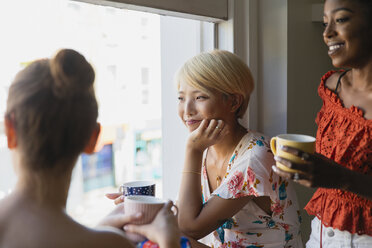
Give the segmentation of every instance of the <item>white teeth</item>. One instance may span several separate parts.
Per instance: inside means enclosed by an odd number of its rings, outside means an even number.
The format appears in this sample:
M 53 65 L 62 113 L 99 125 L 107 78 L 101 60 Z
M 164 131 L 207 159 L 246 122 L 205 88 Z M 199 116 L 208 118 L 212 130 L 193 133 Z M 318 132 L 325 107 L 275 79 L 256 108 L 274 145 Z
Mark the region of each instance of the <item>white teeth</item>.
M 338 49 L 344 45 L 342 44 L 335 44 L 337 45 L 333 45 L 329 46 L 329 51 L 333 51 L 337 49 Z

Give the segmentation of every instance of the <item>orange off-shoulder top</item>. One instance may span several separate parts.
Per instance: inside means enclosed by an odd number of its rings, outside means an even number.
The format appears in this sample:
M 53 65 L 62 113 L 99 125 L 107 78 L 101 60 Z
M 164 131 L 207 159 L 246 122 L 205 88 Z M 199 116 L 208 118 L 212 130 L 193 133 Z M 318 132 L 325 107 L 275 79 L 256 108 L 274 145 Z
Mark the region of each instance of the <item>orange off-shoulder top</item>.
M 330 71 L 323 76 L 318 90 L 319 95 L 323 101 L 323 105 L 317 116 L 316 121 L 318 128 L 316 139 L 316 152 L 321 154 L 333 160 L 339 164 L 351 170 L 372 176 L 372 120 L 368 120 L 363 117 L 363 111 L 355 106 L 349 108 L 345 108 L 342 103 L 337 94 L 332 91 L 325 86 L 325 81 L 336 71 Z M 315 193 L 305 208 L 308 213 L 317 216 L 325 226 L 348 231 L 352 233 L 372 235 L 372 201 L 350 192 L 337 189 L 331 189 L 319 188 Z

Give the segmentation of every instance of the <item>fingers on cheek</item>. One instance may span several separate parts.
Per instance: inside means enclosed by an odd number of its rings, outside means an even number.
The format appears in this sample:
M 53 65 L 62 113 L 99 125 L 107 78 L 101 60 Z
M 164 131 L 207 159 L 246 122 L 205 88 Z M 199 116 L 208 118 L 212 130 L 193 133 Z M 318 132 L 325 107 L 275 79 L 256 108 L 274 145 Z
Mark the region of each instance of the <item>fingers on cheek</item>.
M 209 123 L 208 120 L 204 119 L 202 122 L 202 125 L 200 125 L 204 128 L 206 128 L 207 127 Z
M 226 132 L 225 130 L 227 129 L 224 129 L 224 125 L 225 126 L 222 120 L 216 120 L 216 124 L 214 129 L 214 133 L 218 135 L 221 135 L 225 133 Z
M 212 119 L 209 124 L 209 128 L 213 131 L 219 128 L 218 125 L 218 121 L 214 119 Z
M 216 131 L 220 132 L 223 131 L 223 126 L 224 128 L 223 122 L 220 120 L 218 120 L 216 126 Z
M 225 128 L 222 130 L 223 134 L 224 135 L 225 135 L 229 134 L 229 130 L 226 128 Z
M 224 129 L 225 125 L 226 126 L 223 120 L 219 120 L 218 126 L 222 128 L 220 129 Z
M 213 135 L 218 128 L 217 125 L 217 121 L 213 119 L 209 122 L 209 124 L 206 129 L 206 134 L 207 132 L 208 136 L 211 135 Z
M 200 130 L 204 130 L 208 125 L 208 121 L 204 119 L 204 121 L 203 119 L 199 127 L 197 128 Z

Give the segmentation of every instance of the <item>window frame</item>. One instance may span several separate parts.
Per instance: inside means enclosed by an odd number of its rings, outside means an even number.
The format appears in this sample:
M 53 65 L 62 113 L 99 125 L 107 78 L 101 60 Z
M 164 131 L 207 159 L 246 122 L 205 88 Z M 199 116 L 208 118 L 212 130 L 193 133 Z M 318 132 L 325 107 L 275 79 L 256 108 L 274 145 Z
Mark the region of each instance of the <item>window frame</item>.
M 228 0 L 159 0 L 155 1 L 149 0 L 73 0 L 75 1 L 84 2 L 101 5 L 127 9 L 132 10 L 155 13 L 156 14 L 174 16 L 178 17 L 194 19 L 203 21 L 216 22 L 223 21 L 228 19 Z M 209 7 L 213 5 L 213 8 Z
M 100 5 L 159 14 L 215 23 L 215 43 L 214 48 L 227 50 L 236 54 L 242 58 L 247 63 L 251 70 L 255 80 L 257 83 L 258 41 L 258 32 L 257 28 L 258 18 L 258 0 L 159 0 L 155 1 L 151 0 L 71 0 L 73 1 L 90 3 Z M 251 96 L 249 108 L 243 122 L 248 125 L 253 129 L 257 129 L 258 125 L 257 120 L 257 94 L 255 90 Z M 213 5 L 213 9 L 209 7 Z
M 257 42 L 258 16 L 258 0 L 158 0 L 155 2 L 150 0 L 74 0 L 73 1 L 83 2 L 132 10 L 148 12 L 162 15 L 178 17 L 214 23 L 214 48 L 225 50 L 235 53 L 247 63 L 251 70 L 256 83 L 257 82 L 258 46 Z M 174 120 L 169 120 L 162 117 L 162 121 L 168 125 L 162 125 L 163 139 L 162 164 L 163 172 L 163 185 L 162 194 L 164 198 L 172 199 L 176 199 L 182 170 L 184 149 L 184 143 L 187 137 L 187 133 L 179 130 L 178 124 L 169 127 Z M 243 125 L 252 129 L 257 129 L 258 125 L 258 108 L 257 91 L 254 91 L 251 96 L 249 107 L 242 121 Z M 162 84 L 162 88 L 166 87 L 170 87 L 172 83 L 169 75 L 162 70 Z M 204 39 L 208 39 L 200 28 L 200 52 L 206 51 L 209 47 L 203 45 Z M 173 96 L 171 94 L 162 101 L 162 113 L 166 109 Z M 162 67 L 170 64 L 173 58 L 166 57 L 162 61 Z M 172 152 L 164 150 L 169 149 L 169 142 L 172 147 Z

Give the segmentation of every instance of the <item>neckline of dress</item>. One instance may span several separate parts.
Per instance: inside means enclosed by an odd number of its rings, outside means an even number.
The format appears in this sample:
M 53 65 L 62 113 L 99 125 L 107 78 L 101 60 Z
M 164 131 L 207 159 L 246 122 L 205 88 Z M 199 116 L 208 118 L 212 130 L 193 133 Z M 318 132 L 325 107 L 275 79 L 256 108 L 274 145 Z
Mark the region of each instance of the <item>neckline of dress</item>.
M 214 191 L 211 191 L 211 189 L 209 185 L 209 177 L 208 177 L 206 164 L 207 160 L 207 156 L 209 148 L 209 146 L 206 150 L 204 159 L 202 167 L 203 166 L 204 168 L 207 181 L 207 186 L 206 184 L 209 194 L 209 196 L 213 194 L 213 192 L 217 190 L 219 188 L 223 181 L 225 177 L 225 176 L 228 172 L 231 169 L 229 165 L 231 164 L 233 156 L 235 160 L 235 157 L 234 156 L 239 147 L 242 142 L 251 132 L 247 129 L 247 133 L 242 137 L 235 147 L 232 153 L 229 157 L 228 164 L 226 171 L 224 175 L 221 179 L 221 182 L 219 186 L 218 185 Z
M 349 108 L 345 107 L 342 101 L 338 95 L 332 90 L 326 86 L 325 82 L 330 76 L 339 71 L 333 70 L 327 73 L 323 76 L 321 81 L 321 85 L 324 91 L 324 93 L 330 97 L 332 103 L 333 103 L 337 106 L 343 110 L 347 112 L 347 114 L 351 114 L 360 118 L 364 121 L 372 124 L 372 119 L 366 119 L 364 116 L 364 111 L 360 108 L 354 105 L 350 106 Z M 340 70 L 341 73 L 345 70 Z

